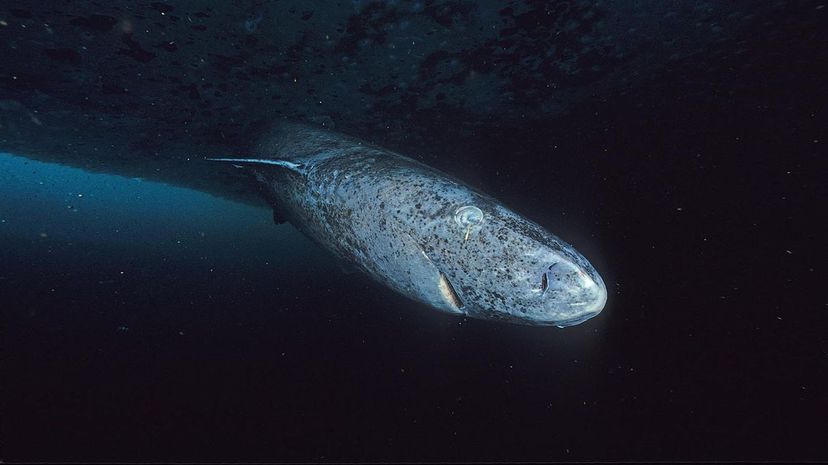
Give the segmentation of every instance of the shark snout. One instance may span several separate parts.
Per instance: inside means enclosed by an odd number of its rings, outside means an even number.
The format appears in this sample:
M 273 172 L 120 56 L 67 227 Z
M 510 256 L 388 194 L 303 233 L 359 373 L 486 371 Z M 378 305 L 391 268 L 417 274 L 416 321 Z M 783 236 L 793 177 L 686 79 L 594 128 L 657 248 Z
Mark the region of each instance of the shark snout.
M 583 322 L 597 315 L 605 306 L 607 299 L 607 292 L 605 284 L 599 275 L 592 269 L 585 269 L 573 263 L 562 261 L 549 266 L 542 279 L 545 284 L 545 288 L 542 297 L 549 322 L 559 327 L 572 326 Z

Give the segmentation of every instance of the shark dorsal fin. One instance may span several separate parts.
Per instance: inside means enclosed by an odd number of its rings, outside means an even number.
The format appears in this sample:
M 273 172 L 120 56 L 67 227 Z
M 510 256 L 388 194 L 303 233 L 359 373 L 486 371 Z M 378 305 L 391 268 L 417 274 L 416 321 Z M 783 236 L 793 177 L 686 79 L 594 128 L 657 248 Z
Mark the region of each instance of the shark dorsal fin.
M 220 162 L 231 163 L 238 167 L 242 167 L 246 165 L 261 165 L 278 166 L 297 172 L 301 174 L 305 174 L 305 165 L 301 163 L 297 163 L 284 160 L 274 159 L 237 158 L 206 158 L 204 160 Z

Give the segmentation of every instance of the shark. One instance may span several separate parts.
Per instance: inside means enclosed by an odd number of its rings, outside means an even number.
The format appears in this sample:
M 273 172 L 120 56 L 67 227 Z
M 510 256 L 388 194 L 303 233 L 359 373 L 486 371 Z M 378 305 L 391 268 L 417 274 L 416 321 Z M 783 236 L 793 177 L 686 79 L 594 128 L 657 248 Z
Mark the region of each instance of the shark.
M 554 234 L 452 176 L 406 156 L 373 145 L 350 136 L 297 123 L 281 122 L 266 131 L 249 156 L 206 158 L 212 162 L 227 163 L 247 172 L 273 210 L 276 223 L 288 222 L 336 256 L 397 292 L 440 311 L 481 319 L 531 325 L 574 326 L 600 314 L 607 301 L 607 289 L 600 275 L 584 256 Z

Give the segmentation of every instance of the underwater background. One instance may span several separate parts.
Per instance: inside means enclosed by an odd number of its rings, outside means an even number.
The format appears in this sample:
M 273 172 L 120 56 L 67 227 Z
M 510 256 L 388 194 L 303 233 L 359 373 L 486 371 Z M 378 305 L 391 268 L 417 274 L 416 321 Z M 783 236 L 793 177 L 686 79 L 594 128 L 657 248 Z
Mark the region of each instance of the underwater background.
M 0 461 L 27 461 L 360 461 L 521 461 L 828 460 L 828 334 L 825 238 L 828 8 L 820 1 L 733 2 L 627 1 L 218 2 L 185 0 L 174 2 L 5 2 L 0 13 Z M 284 118 L 342 131 L 423 161 L 471 184 L 573 244 L 602 274 L 610 294 L 602 314 L 571 328 L 531 327 L 459 318 L 434 311 L 341 267 L 339 262 L 288 224 L 275 225 L 270 210 L 247 179 L 202 160 L 204 156 L 243 156 L 266 124 Z

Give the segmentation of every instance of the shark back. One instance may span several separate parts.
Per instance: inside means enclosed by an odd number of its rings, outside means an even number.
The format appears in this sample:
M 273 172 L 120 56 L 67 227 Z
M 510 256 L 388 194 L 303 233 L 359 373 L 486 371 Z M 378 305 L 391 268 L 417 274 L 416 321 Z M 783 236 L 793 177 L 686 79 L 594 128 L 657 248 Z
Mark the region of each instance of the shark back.
M 293 122 L 280 122 L 273 125 L 260 140 L 253 150 L 253 158 L 264 160 L 280 160 L 308 166 L 327 159 L 344 155 L 365 145 L 362 141 L 316 128 Z

